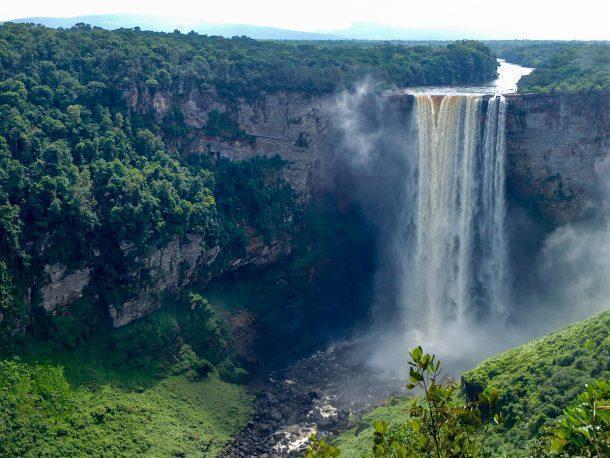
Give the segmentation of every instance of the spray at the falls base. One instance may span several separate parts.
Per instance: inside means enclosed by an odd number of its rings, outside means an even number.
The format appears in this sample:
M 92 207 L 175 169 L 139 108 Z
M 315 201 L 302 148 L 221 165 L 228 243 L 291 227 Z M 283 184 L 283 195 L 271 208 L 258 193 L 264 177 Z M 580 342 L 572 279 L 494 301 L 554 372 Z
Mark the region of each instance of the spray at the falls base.
M 502 335 L 496 332 L 503 328 L 507 310 L 509 282 L 507 267 L 507 243 L 505 233 L 505 123 L 506 105 L 503 96 L 461 95 L 416 95 L 411 117 L 413 137 L 417 145 L 407 153 L 414 155 L 412 175 L 407 180 L 415 180 L 416 186 L 410 184 L 395 234 L 396 255 L 401 256 L 399 289 L 397 301 L 401 311 L 401 327 L 384 348 L 396 348 L 396 359 L 405 358 L 407 345 L 421 345 L 453 360 L 456 369 L 500 348 Z M 385 358 L 395 359 L 384 350 L 374 358 L 383 366 L 388 367 Z

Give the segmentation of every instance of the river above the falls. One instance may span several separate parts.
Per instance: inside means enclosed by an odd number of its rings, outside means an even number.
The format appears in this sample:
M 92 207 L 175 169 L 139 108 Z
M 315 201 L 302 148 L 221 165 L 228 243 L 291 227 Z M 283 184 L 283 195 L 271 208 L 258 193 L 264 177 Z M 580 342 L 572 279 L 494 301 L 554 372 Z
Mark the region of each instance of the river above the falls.
M 430 86 L 410 87 L 399 90 L 400 92 L 409 94 L 448 95 L 479 94 L 484 95 L 499 95 L 515 93 L 517 90 L 517 84 L 521 77 L 530 74 L 534 69 L 507 62 L 502 59 L 498 59 L 499 64 L 498 71 L 498 78 L 487 83 L 476 85 L 454 86 Z

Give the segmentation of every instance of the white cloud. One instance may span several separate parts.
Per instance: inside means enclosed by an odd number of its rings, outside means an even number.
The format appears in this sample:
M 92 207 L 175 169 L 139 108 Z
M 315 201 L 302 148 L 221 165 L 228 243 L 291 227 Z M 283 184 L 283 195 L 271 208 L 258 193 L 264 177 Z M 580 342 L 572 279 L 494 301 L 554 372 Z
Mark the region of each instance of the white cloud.
M 582 0 L 578 2 L 562 0 L 513 0 L 506 2 L 499 2 L 476 0 L 439 0 L 432 2 L 397 0 L 380 0 L 373 2 L 362 0 L 310 0 L 306 2 L 296 2 L 273 0 L 229 0 L 219 1 L 171 0 L 133 0 L 129 2 L 122 0 L 24 0 L 17 2 L 10 0 L 3 0 L 0 15 L 1 20 L 34 16 L 50 16 L 61 17 L 90 14 L 126 13 L 183 17 L 186 24 L 202 20 L 213 22 L 256 24 L 308 31 L 345 28 L 353 22 L 371 22 L 409 28 L 428 29 L 447 29 L 521 38 L 574 39 L 610 39 L 610 29 L 607 25 L 608 8 L 603 0 Z

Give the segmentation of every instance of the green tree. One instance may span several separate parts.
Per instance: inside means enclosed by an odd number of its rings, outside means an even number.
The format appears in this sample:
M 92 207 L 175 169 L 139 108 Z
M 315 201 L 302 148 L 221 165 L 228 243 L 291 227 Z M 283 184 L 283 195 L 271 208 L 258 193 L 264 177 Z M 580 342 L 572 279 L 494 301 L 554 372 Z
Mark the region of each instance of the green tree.
M 477 402 L 465 402 L 460 394 L 458 385 L 451 380 L 444 382 L 440 382 L 441 362 L 432 354 L 424 353 L 420 346 L 410 352 L 408 389 L 419 389 L 422 393 L 421 398 L 414 398 L 409 409 L 410 418 L 406 424 L 413 434 L 402 441 L 390 432 L 388 426 L 384 421 L 374 423 L 375 433 L 375 444 L 373 450 L 376 457 L 392 457 L 425 456 L 441 458 L 456 457 L 476 457 L 484 454 L 486 440 L 492 423 L 498 424 L 502 422 L 502 416 L 498 411 L 498 403 L 499 393 L 495 390 L 487 389 L 480 394 Z
M 597 457 L 610 456 L 610 383 L 606 380 L 599 380 L 588 385 L 583 393 L 579 395 L 573 405 L 565 409 L 562 416 L 550 430 L 546 452 L 549 456 L 564 456 Z
M 323 438 L 319 439 L 317 435 L 313 434 L 310 438 L 310 443 L 305 454 L 305 458 L 331 458 L 336 457 L 340 455 L 340 450 L 336 447 L 332 446 L 328 441 Z
M 487 389 L 480 393 L 477 401 L 468 402 L 464 400 L 457 384 L 451 380 L 440 382 L 441 362 L 432 354 L 424 353 L 420 346 L 410 352 L 408 390 L 418 389 L 421 395 L 413 398 L 408 410 L 409 418 L 401 428 L 391 428 L 386 421 L 377 421 L 373 423 L 374 435 L 373 455 L 378 458 L 396 458 L 419 457 L 442 458 L 472 458 L 487 455 L 485 444 L 492 427 L 503 422 L 503 417 L 498 408 L 499 394 L 497 390 Z M 315 458 L 338 455 L 340 450 L 313 435 L 306 457 Z

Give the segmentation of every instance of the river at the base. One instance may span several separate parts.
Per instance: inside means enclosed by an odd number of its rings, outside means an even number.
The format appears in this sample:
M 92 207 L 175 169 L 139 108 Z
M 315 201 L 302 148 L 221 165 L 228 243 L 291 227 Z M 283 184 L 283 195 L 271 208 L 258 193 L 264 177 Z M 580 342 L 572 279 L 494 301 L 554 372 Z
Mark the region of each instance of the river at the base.
M 331 346 L 270 375 L 261 381 L 250 386 L 250 390 L 254 397 L 253 416 L 244 431 L 234 438 L 222 456 L 231 458 L 246 457 L 274 458 L 288 456 L 303 456 L 310 434 L 334 435 L 357 425 L 363 414 L 382 404 L 390 396 L 403 396 L 407 394 L 404 385 L 404 378 L 399 378 L 382 373 L 365 363 L 366 357 L 363 353 L 371 344 L 360 340 L 343 342 Z
M 222 455 L 224 457 L 252 457 L 269 458 L 303 454 L 310 435 L 317 432 L 334 435 L 355 425 L 363 414 L 382 404 L 390 396 L 407 394 L 405 389 L 406 377 L 400 377 L 395 374 L 380 373 L 379 368 L 365 362 L 368 358 L 367 352 L 374 344 L 374 336 L 370 335 L 363 339 L 342 342 L 301 360 L 284 369 L 268 376 L 251 385 L 250 390 L 255 398 L 253 416 L 244 431 L 234 438 Z M 484 85 L 437 87 L 417 87 L 401 89 L 403 93 L 416 94 L 449 95 L 472 94 L 491 95 L 516 93 L 518 80 L 524 75 L 528 75 L 533 69 L 509 63 L 499 59 L 498 78 Z M 407 348 L 405 348 L 405 361 L 407 356 Z

